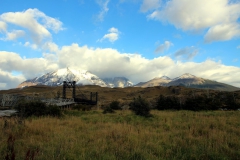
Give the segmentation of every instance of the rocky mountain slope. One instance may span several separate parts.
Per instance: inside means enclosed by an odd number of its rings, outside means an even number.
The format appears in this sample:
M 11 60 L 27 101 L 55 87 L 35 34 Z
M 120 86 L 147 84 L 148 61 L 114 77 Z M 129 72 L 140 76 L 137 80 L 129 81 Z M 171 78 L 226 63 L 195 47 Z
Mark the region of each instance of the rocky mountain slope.
M 42 85 L 53 86 L 58 86 L 62 85 L 63 81 L 76 81 L 77 86 L 78 85 L 97 85 L 103 87 L 124 87 L 131 86 L 134 84 L 124 77 L 107 78 L 106 81 L 105 81 L 101 79 L 97 76 L 88 71 L 84 70 L 77 70 L 69 68 L 64 68 L 66 69 L 61 69 L 43 75 L 23 82 L 17 87 L 20 88 L 28 86 Z
M 161 77 L 157 77 L 149 81 L 145 82 L 141 82 L 134 86 L 139 87 L 147 87 L 162 86 L 167 86 L 168 83 L 172 81 L 171 80 L 169 77 L 165 76 Z
M 106 82 L 108 86 L 112 88 L 115 87 L 119 87 L 123 88 L 125 87 L 129 87 L 133 86 L 133 83 L 128 80 L 127 78 L 123 77 L 117 77 L 113 78 L 104 78 L 103 81 Z
M 191 88 L 192 88 L 211 89 L 227 91 L 233 91 L 240 90 L 240 88 L 239 88 L 226 84 L 215 81 L 210 80 L 197 77 L 188 73 L 186 73 L 174 79 L 171 79 L 165 76 L 160 78 L 155 78 L 151 80 L 146 82 L 142 82 L 136 85 L 136 86 L 140 87 L 144 87 L 161 86 L 183 86 Z
M 76 81 L 76 85 L 97 85 L 103 87 L 108 87 L 112 88 L 117 87 L 122 87 L 120 88 L 135 86 L 128 79 L 124 77 L 106 78 L 102 79 L 90 72 L 89 71 L 69 68 L 60 69 L 29 80 L 25 81 L 18 86 L 18 88 L 29 86 L 41 85 L 54 86 L 58 86 L 62 85 L 63 81 Z M 140 87 L 147 88 L 145 87 L 164 86 L 183 86 L 191 88 L 212 89 L 218 90 L 229 91 L 233 91 L 240 90 L 240 88 L 210 80 L 197 77 L 188 73 L 182 75 L 173 79 L 166 76 L 161 77 L 157 77 L 153 79 L 146 82 L 142 82 L 138 83 L 135 87 Z

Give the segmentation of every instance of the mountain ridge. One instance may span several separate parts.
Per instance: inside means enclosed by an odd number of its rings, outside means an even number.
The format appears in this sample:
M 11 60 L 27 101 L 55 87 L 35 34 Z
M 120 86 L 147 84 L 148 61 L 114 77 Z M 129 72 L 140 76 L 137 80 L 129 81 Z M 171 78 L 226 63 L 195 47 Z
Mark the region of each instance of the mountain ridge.
M 18 88 L 21 88 L 29 86 L 41 85 L 54 86 L 58 86 L 62 85 L 63 81 L 76 81 L 76 85 L 97 85 L 103 87 L 108 87 L 112 88 L 117 87 L 123 88 L 128 87 L 140 87 L 147 88 L 145 87 L 166 86 L 164 87 L 173 86 L 182 86 L 192 88 L 208 89 L 212 89 L 226 91 L 233 91 L 240 90 L 240 88 L 219 82 L 195 76 L 189 73 L 186 73 L 172 79 L 164 75 L 164 76 L 160 77 L 156 77 L 146 82 L 141 82 L 135 85 L 125 77 L 119 77 L 105 78 L 101 79 L 96 75 L 86 70 L 66 68 L 61 69 L 42 75 L 42 76 L 27 80 L 18 85 Z
M 47 73 L 39 77 L 36 77 L 32 79 L 27 80 L 19 84 L 17 88 L 21 88 L 30 86 L 39 85 L 55 86 L 59 86 L 62 85 L 63 81 L 76 81 L 77 86 L 78 85 L 97 85 L 103 87 L 112 87 L 110 88 L 117 87 L 124 87 L 133 86 L 133 83 L 128 80 L 127 78 L 123 77 L 106 78 L 106 81 L 100 78 L 94 74 L 86 70 L 75 69 L 69 68 L 63 68 L 65 69 L 61 69 L 51 72 Z

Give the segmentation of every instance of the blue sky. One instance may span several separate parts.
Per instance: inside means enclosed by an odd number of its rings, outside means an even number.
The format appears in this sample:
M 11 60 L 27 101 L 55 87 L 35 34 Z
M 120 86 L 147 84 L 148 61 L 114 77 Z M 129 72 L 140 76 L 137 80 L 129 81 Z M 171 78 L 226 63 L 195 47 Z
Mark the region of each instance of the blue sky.
M 21 1 L 7 0 L 9 1 L 0 0 L 0 89 L 6 89 L 13 88 L 26 79 L 33 78 L 42 74 L 66 67 L 88 70 L 102 78 L 118 76 L 124 76 L 136 83 L 165 75 L 174 78 L 185 73 L 190 73 L 197 76 L 218 81 L 240 87 L 240 0 L 234 0 L 121 0 L 51 0 L 33 1 L 27 0 Z

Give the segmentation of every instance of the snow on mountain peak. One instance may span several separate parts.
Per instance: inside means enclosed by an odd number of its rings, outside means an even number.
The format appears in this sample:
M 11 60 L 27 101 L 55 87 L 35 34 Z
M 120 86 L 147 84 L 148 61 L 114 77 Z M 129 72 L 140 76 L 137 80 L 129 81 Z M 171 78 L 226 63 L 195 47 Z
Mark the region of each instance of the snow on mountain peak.
M 186 73 L 182 75 L 174 79 L 177 79 L 175 80 L 180 79 L 186 79 L 197 78 L 197 77 L 188 73 Z
M 170 80 L 172 80 L 170 78 L 166 76 L 162 76 L 161 79 Z
M 101 79 L 97 76 L 86 70 L 71 68 L 67 67 L 67 68 L 60 69 L 52 72 L 50 72 L 39 77 L 37 77 L 33 79 L 28 80 L 22 83 L 18 86 L 20 88 L 24 86 L 39 85 L 57 86 L 62 85 L 63 81 L 76 81 L 77 86 L 78 85 L 98 85 L 102 87 L 124 87 L 133 86 L 133 83 L 128 80 L 127 78 L 123 77 L 117 77 L 104 80 Z

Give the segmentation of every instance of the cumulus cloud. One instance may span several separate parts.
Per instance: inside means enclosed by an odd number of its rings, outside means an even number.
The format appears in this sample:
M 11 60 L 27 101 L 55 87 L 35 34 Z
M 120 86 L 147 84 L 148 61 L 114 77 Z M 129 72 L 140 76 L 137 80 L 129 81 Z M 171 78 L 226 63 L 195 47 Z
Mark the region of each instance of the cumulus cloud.
M 5 22 L 1 21 L 0 22 L 0 34 L 2 32 L 6 32 L 7 28 L 7 24 Z
M 205 41 L 208 42 L 217 41 L 222 40 L 220 41 L 230 40 L 234 37 L 240 37 L 240 25 L 236 23 L 231 23 L 233 24 L 223 24 L 214 26 L 210 28 L 205 36 Z
M 163 53 L 163 52 L 168 50 L 170 47 L 170 46 L 174 45 L 169 41 L 165 41 L 164 43 L 159 45 L 155 50 L 155 53 Z
M 28 59 L 22 58 L 19 54 L 12 52 L 0 51 L 0 66 L 1 70 L 7 72 L 11 73 L 13 71 L 17 71 L 22 73 L 25 78 L 35 78 L 32 76 L 36 76 L 43 73 L 47 71 L 51 71 L 52 69 L 56 69 L 55 64 L 57 62 L 54 62 L 54 63 L 45 58 L 32 58 Z
M 150 10 L 156 9 L 160 7 L 161 0 L 143 0 L 143 2 L 140 9 L 141 12 L 146 12 Z
M 1 76 L 0 83 L 0 89 L 3 90 L 11 88 L 16 88 L 16 85 L 19 84 L 25 80 L 25 79 L 22 75 L 18 76 L 14 76 L 10 73 L 2 70 L 0 68 L 0 78 Z
M 23 58 L 16 53 L 12 52 L 7 52 L 1 51 L 0 54 L 0 89 L 5 89 L 15 87 L 21 82 L 26 79 L 34 78 L 44 73 L 50 72 L 61 68 L 70 67 L 87 70 L 95 74 L 101 78 L 120 76 L 124 76 L 131 80 L 134 83 L 147 81 L 155 77 L 166 75 L 173 78 L 185 73 L 190 73 L 197 76 L 233 85 L 240 87 L 240 68 L 236 67 L 223 65 L 222 63 L 211 60 L 207 60 L 201 63 L 191 62 L 175 61 L 171 58 L 167 56 L 162 56 L 152 59 L 148 59 L 138 54 L 130 53 L 123 53 L 111 48 L 93 48 L 86 46 L 80 46 L 77 44 L 73 44 L 69 46 L 64 46 L 58 50 L 56 54 L 50 54 L 44 53 L 42 58 Z M 189 49 L 181 50 L 175 53 L 175 56 L 184 56 L 189 58 L 196 54 L 195 48 L 191 47 Z M 22 73 L 20 76 L 13 76 L 11 73 L 15 71 Z
M 6 33 L 6 38 L 4 39 L 13 40 L 19 37 L 26 36 L 26 40 L 30 38 L 33 44 L 40 45 L 46 40 L 50 41 L 51 39 L 51 35 L 50 31 L 52 31 L 56 33 L 61 30 L 63 30 L 62 26 L 62 22 L 54 18 L 50 17 L 46 15 L 42 12 L 37 9 L 28 9 L 28 10 L 21 12 L 10 12 L 4 13 L 0 15 L 0 30 L 4 30 Z M 18 30 L 8 31 L 7 27 L 7 23 L 13 25 L 13 27 L 18 28 L 22 28 L 22 30 Z M 23 34 L 23 32 L 27 32 L 29 34 Z M 28 38 L 27 35 L 31 35 Z
M 6 38 L 2 39 L 5 40 L 10 41 L 18 39 L 18 38 L 23 37 L 25 36 L 25 32 L 21 30 L 14 30 L 11 32 L 6 33 Z
M 97 40 L 101 42 L 104 40 L 107 39 L 111 42 L 113 43 L 114 42 L 117 40 L 118 40 L 120 32 L 119 32 L 117 28 L 112 27 L 112 29 L 111 27 L 108 31 L 109 33 L 104 35 L 100 40 Z
M 208 30 L 205 36 L 205 41 L 208 42 L 218 41 L 229 40 L 235 37 L 240 37 L 240 25 L 238 20 L 240 17 L 240 2 L 238 1 L 231 2 L 231 4 L 229 0 L 193 0 L 171 0 L 166 2 L 166 4 L 160 9 L 156 10 L 148 16 L 148 18 L 163 21 L 167 21 L 172 24 L 176 27 L 186 31 L 195 31 Z
M 108 6 L 108 2 L 109 4 L 110 0 L 97 0 L 97 2 L 101 9 L 98 15 L 97 16 L 97 21 L 103 22 L 101 21 L 103 21 L 105 16 L 109 9 Z
M 187 47 L 182 49 L 181 49 L 177 51 L 174 55 L 177 59 L 186 60 L 190 60 L 194 58 L 198 53 L 199 52 L 198 49 L 197 49 L 194 47 Z
M 43 50 L 47 50 L 53 53 L 57 52 L 59 49 L 58 45 L 52 42 L 48 42 L 44 43 L 44 45 L 42 47 Z

